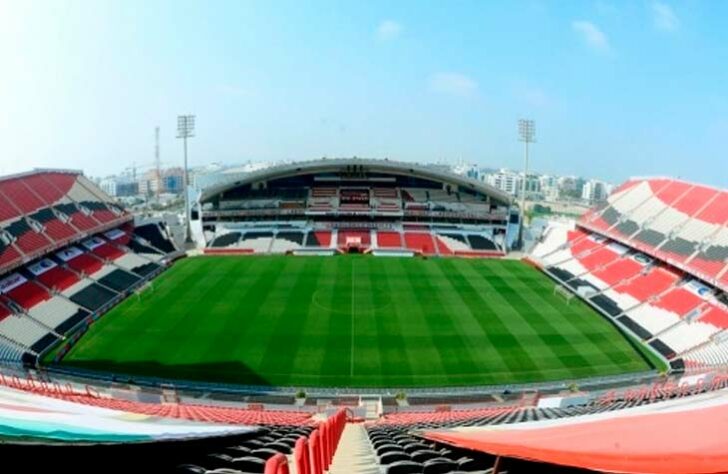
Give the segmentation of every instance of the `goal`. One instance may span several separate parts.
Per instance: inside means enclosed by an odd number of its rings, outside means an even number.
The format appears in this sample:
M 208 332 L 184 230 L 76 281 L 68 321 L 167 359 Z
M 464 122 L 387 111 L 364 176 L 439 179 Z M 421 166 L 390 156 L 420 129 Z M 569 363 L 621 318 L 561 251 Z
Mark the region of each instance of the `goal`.
M 566 300 L 567 304 L 567 305 L 571 303 L 571 301 L 575 296 L 576 295 L 567 288 L 561 285 L 555 285 L 554 290 L 554 294 L 557 294 L 561 296 Z

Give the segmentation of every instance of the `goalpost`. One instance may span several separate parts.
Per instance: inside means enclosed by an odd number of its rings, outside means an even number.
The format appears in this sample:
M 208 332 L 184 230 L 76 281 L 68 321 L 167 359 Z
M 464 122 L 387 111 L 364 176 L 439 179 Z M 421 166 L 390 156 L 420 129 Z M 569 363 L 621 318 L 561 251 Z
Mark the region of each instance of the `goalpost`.
M 561 296 L 566 300 L 568 306 L 571 302 L 571 301 L 575 296 L 576 295 L 567 288 L 561 285 L 555 285 L 554 288 L 554 294 L 557 294 Z
M 138 301 L 141 300 L 142 296 L 143 293 L 148 290 L 148 291 L 153 293 L 155 288 L 154 284 L 154 280 L 149 280 L 149 281 L 137 288 L 134 292 L 136 296 Z

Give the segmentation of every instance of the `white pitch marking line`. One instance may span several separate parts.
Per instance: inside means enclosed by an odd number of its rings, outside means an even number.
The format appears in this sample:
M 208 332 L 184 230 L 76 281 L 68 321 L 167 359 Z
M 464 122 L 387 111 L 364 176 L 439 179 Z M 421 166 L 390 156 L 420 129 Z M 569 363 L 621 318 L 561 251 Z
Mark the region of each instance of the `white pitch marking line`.
M 350 344 L 351 348 L 350 359 L 350 377 L 353 377 L 354 373 L 354 325 L 355 317 L 354 319 L 355 305 L 355 286 L 354 288 L 355 281 L 354 274 L 355 262 L 356 261 L 352 260 L 352 277 L 351 284 L 352 288 L 351 305 L 351 339 Z

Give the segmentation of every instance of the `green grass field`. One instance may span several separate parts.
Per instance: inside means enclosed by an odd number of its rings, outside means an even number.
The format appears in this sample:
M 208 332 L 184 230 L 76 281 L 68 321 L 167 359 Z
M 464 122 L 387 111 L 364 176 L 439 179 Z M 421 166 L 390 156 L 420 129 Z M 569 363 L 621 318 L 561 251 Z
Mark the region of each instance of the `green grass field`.
M 140 295 L 131 297 L 94 324 L 62 361 L 64 365 L 132 374 L 261 385 L 356 387 L 412 387 L 497 384 L 580 378 L 646 370 L 650 368 L 642 357 L 610 323 L 574 297 L 568 305 L 564 297 L 553 293 L 554 285 L 546 276 L 519 261 L 454 259 L 384 258 L 366 256 L 327 257 L 197 257 L 179 261 Z

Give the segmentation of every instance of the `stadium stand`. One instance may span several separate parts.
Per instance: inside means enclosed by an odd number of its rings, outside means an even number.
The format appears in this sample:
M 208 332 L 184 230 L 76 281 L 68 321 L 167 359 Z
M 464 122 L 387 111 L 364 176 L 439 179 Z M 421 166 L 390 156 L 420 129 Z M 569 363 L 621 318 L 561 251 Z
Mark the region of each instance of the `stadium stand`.
M 662 179 L 632 180 L 614 192 L 603 207 L 585 214 L 579 221 L 579 225 L 624 243 L 696 275 L 708 282 L 726 288 L 720 278 L 728 265 L 728 232 L 725 227 L 728 222 L 728 192 L 676 180 Z
M 154 249 L 163 254 L 169 254 L 174 252 L 177 250 L 172 241 L 161 226 L 161 224 L 156 224 L 152 223 L 139 226 L 134 228 L 134 234 L 145 241 Z
M 721 275 L 728 263 L 720 252 L 715 265 L 691 264 L 700 253 L 697 248 L 712 248 L 704 239 L 701 247 L 690 243 L 678 261 L 660 250 L 675 239 L 662 233 L 661 241 L 647 248 L 644 241 L 637 242 L 633 239 L 665 214 L 671 223 L 682 222 L 677 233 L 688 223 L 691 227 L 690 233 L 682 234 L 686 243 L 721 235 L 723 228 L 718 223 L 728 216 L 725 205 L 718 203 L 724 192 L 672 180 L 637 180 L 621 186 L 603 207 L 590 211 L 579 220 L 577 230 L 556 224 L 548 227 L 532 253 L 542 264 L 547 272 L 583 296 L 671 361 L 684 358 L 690 367 L 699 367 L 711 361 L 720 361 L 723 348 L 721 333 L 728 325 L 728 308 L 715 297 L 722 289 L 710 287 L 716 282 L 705 275 Z M 639 223 L 638 229 L 623 224 L 631 219 Z
M 38 171 L 0 179 L 0 203 L 4 209 L 0 217 L 0 269 L 10 269 L 83 237 L 82 232 L 89 233 L 100 232 L 111 226 L 120 225 L 131 220 L 131 216 L 115 205 L 92 183 L 77 172 Z

